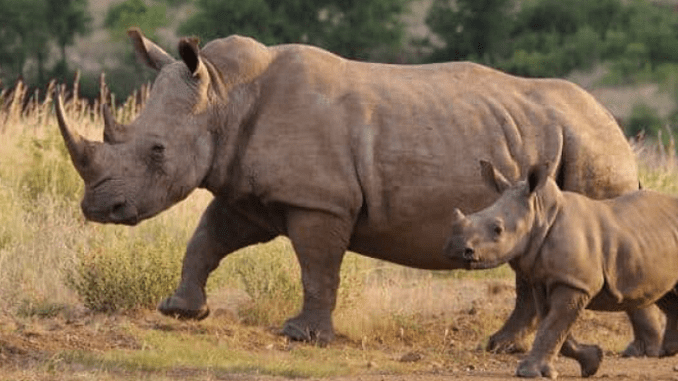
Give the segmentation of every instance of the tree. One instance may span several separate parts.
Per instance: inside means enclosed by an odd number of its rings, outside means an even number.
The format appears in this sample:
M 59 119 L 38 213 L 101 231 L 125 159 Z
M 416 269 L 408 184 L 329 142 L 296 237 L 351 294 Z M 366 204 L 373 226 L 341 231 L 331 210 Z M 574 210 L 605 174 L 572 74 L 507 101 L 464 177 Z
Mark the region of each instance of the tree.
M 141 28 L 151 39 L 156 39 L 155 33 L 158 28 L 166 25 L 166 7 L 162 4 L 156 4 L 149 6 L 142 0 L 127 0 L 123 2 L 113 5 L 109 8 L 103 24 L 107 27 L 114 38 L 121 40 L 126 37 L 126 30 L 130 27 L 135 26 Z
M 302 42 L 317 45 L 349 58 L 368 59 L 380 48 L 396 50 L 402 46 L 404 35 L 404 27 L 399 18 L 404 13 L 410 0 L 343 0 L 339 1 L 321 0 L 197 0 L 196 6 L 199 10 L 180 27 L 179 32 L 186 35 L 196 35 L 205 40 L 209 40 L 234 34 L 250 36 L 266 44 Z
M 49 45 L 49 34 L 45 22 L 47 15 L 45 4 L 40 0 L 0 0 L 0 37 L 2 41 L 0 52 L 0 65 L 3 69 L 3 75 L 14 77 L 23 76 L 26 64 L 29 59 L 35 59 L 37 63 L 37 77 L 41 82 L 44 78 L 44 63 L 47 57 Z
M 66 52 L 66 46 L 73 44 L 76 35 L 85 35 L 89 33 L 92 19 L 87 10 L 88 0 L 47 0 L 47 7 L 48 11 L 47 24 L 49 32 L 56 41 L 60 51 L 61 57 L 60 63 L 55 71 L 61 74 L 67 73 Z
M 19 76 L 24 76 L 29 81 L 33 80 L 39 84 L 44 84 L 46 80 L 46 67 L 52 43 L 59 45 L 61 52 L 61 66 L 65 68 L 65 47 L 73 43 L 74 35 L 86 33 L 89 20 L 89 16 L 86 11 L 88 0 L 0 0 L 0 61 L 0 76 L 13 80 Z M 33 76 L 26 73 L 29 62 L 34 62 L 37 73 Z
M 460 60 L 470 58 L 487 62 L 500 53 L 507 36 L 513 25 L 511 8 L 515 5 L 513 0 L 434 0 L 427 14 L 426 25 L 445 42 L 445 46 L 434 51 L 431 60 L 437 61 Z

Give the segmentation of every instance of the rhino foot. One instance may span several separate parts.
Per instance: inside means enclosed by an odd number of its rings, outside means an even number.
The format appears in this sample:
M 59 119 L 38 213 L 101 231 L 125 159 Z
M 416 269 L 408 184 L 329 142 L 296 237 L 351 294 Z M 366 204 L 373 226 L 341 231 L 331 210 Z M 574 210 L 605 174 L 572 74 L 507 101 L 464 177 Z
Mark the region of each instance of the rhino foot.
M 170 296 L 161 302 L 158 307 L 158 310 L 164 315 L 176 318 L 182 320 L 202 320 L 208 316 L 210 311 L 208 307 L 204 304 L 196 309 L 190 308 L 184 299 L 176 296 Z
M 486 350 L 493 353 L 503 353 L 508 354 L 525 353 L 531 348 L 526 336 L 518 337 L 504 333 L 505 332 L 500 331 L 491 336 L 486 347 Z
M 334 334 L 331 321 L 329 318 L 323 319 L 316 316 L 309 316 L 310 314 L 303 313 L 296 317 L 288 320 L 287 320 L 283 326 L 282 333 L 290 338 L 290 339 L 298 341 L 313 342 L 322 345 L 326 345 L 334 339 Z
M 655 343 L 646 343 L 645 341 L 638 339 L 634 339 L 621 354 L 622 357 L 659 357 L 661 353 L 661 349 L 659 344 Z
M 549 363 L 539 363 L 526 359 L 521 362 L 518 366 L 516 372 L 516 376 L 524 378 L 528 378 L 547 377 L 552 379 L 556 379 L 558 377 L 558 373 L 553 366 Z
M 668 340 L 665 338 L 662 348 L 661 355 L 661 357 L 665 357 L 672 356 L 678 353 L 678 340 Z
M 603 351 L 599 346 L 595 345 L 582 345 L 578 355 L 577 361 L 579 362 L 581 369 L 581 373 L 582 377 L 587 377 L 591 376 L 595 374 L 599 368 L 602 361 L 603 355 Z

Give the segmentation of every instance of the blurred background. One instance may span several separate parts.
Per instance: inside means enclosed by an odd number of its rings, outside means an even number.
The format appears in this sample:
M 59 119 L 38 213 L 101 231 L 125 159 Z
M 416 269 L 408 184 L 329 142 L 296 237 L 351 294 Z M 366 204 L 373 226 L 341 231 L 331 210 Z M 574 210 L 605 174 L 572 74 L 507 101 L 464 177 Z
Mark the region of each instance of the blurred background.
M 316 45 L 348 58 L 391 63 L 422 63 L 469 59 L 519 75 L 537 77 L 563 77 L 578 83 L 590 91 L 614 113 L 631 137 L 644 130 L 647 135 L 655 135 L 667 127 L 678 130 L 678 0 L 305 0 L 0 0 L 0 89 L 10 89 L 20 78 L 32 89 L 44 90 L 51 79 L 70 84 L 78 71 L 80 75 L 80 95 L 93 100 L 98 96 L 100 74 L 105 73 L 108 86 L 117 99 L 124 99 L 135 89 L 152 80 L 154 74 L 136 63 L 125 33 L 127 27 L 136 26 L 169 52 L 176 55 L 176 43 L 181 36 L 199 36 L 203 42 L 233 34 L 251 36 L 266 44 L 298 42 Z

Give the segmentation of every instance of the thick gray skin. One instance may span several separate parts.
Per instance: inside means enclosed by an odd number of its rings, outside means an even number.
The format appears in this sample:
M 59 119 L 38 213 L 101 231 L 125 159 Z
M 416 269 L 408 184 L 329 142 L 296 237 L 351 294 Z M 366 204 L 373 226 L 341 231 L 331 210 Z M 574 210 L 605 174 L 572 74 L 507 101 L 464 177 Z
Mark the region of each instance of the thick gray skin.
M 516 272 L 533 286 L 535 300 L 541 320 L 531 352 L 518 366 L 517 375 L 523 377 L 558 376 L 551 362 L 558 352 L 579 361 L 583 376 L 594 375 L 602 359 L 602 350 L 594 345 L 581 345 L 570 335 L 570 329 L 584 308 L 607 311 L 628 311 L 656 304 L 666 313 L 667 319 L 662 355 L 672 355 L 678 352 L 674 342 L 678 326 L 678 297 L 675 290 L 678 280 L 678 199 L 651 191 L 642 190 L 607 200 L 594 200 L 579 194 L 560 190 L 549 176 L 550 169 L 543 165 L 530 170 L 527 180 L 513 185 L 485 161 L 482 172 L 491 188 L 498 190 L 503 194 L 492 206 L 467 217 L 457 209 L 454 213 L 451 235 L 445 248 L 446 255 L 455 262 L 464 261 L 468 269 L 491 268 L 508 262 Z
M 60 127 L 74 164 L 86 183 L 82 209 L 87 219 L 107 223 L 134 224 L 151 217 L 185 198 L 196 187 L 206 188 L 216 196 L 203 216 L 184 257 L 181 281 L 175 293 L 160 304 L 160 312 L 182 318 L 204 318 L 208 312 L 204 288 L 208 276 L 225 256 L 240 248 L 284 235 L 290 238 L 301 265 L 304 299 L 300 314 L 284 323 L 284 333 L 295 339 L 329 341 L 333 338 L 331 315 L 335 305 L 340 265 L 346 249 L 409 266 L 428 269 L 459 268 L 441 254 L 453 206 L 470 213 L 490 204 L 498 196 L 486 188 L 476 170 L 477 157 L 492 160 L 515 180 L 534 163 L 549 160 L 559 165 L 558 180 L 562 187 L 600 199 L 638 189 L 637 169 L 629 146 L 611 115 L 583 90 L 563 80 L 529 80 L 510 76 L 476 64 L 464 63 L 406 66 L 353 62 L 308 45 L 286 45 L 267 47 L 251 39 L 237 36 L 212 41 L 200 50 L 196 41 L 185 39 L 179 43 L 180 60 L 175 60 L 136 30 L 129 31 L 139 58 L 159 72 L 144 110 L 128 127 L 115 122 L 106 109 L 104 143 L 87 141 L 69 129 L 62 117 Z M 490 342 L 490 350 L 526 349 L 525 335 L 534 329 L 536 314 L 527 284 L 517 278 L 519 307 Z M 656 311 L 648 310 L 632 316 L 636 338 L 630 347 L 637 354 L 657 355 L 660 328 L 654 320 Z

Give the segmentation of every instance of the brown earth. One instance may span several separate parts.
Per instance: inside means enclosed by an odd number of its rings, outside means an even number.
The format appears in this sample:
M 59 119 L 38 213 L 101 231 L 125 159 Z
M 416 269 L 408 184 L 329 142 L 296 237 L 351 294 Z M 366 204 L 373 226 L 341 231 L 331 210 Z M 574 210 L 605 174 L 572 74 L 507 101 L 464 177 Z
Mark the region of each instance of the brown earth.
M 165 318 L 152 311 L 112 315 L 94 314 L 81 309 L 66 309 L 52 318 L 18 317 L 0 311 L 0 380 L 120 380 L 137 379 L 160 380 L 264 380 L 281 381 L 289 378 L 255 375 L 256 371 L 248 373 L 232 373 L 218 369 L 200 368 L 173 368 L 161 371 L 133 370 L 120 366 L 103 364 L 61 355 L 68 352 L 99 354 L 114 350 L 122 350 L 126 353 L 143 350 L 144 345 L 138 337 L 138 332 L 179 332 L 189 339 L 208 336 L 221 337 L 233 336 L 237 330 L 248 330 L 240 337 L 246 337 L 248 341 L 239 343 L 240 349 L 256 354 L 264 350 L 285 352 L 296 346 L 304 346 L 308 344 L 288 343 L 269 327 L 246 327 L 223 309 L 215 308 L 215 315 L 201 323 L 185 323 Z M 515 367 L 523 355 L 491 354 L 480 349 L 487 338 L 481 322 L 498 318 L 502 321 L 510 310 L 513 290 L 507 281 L 473 280 L 475 289 L 488 290 L 479 293 L 480 297 L 445 316 L 437 318 L 423 318 L 420 325 L 428 330 L 444 330 L 444 349 L 432 351 L 429 346 L 414 342 L 371 344 L 366 349 L 365 344 L 340 335 L 331 348 L 354 351 L 362 348 L 380 355 L 379 359 L 366 362 L 350 372 L 353 376 L 330 377 L 325 379 L 340 381 L 362 380 L 367 381 L 512 380 Z M 678 358 L 652 359 L 648 358 L 632 359 L 621 358 L 617 353 L 630 338 L 630 329 L 623 314 L 595 313 L 587 311 L 574 329 L 576 334 L 583 342 L 596 342 L 605 348 L 605 359 L 595 378 L 610 380 L 678 380 Z M 577 364 L 570 359 L 559 358 L 555 364 L 561 379 L 580 378 Z M 399 362 L 407 366 L 394 373 L 382 366 L 387 361 Z M 467 292 L 469 287 L 453 287 L 458 292 Z

